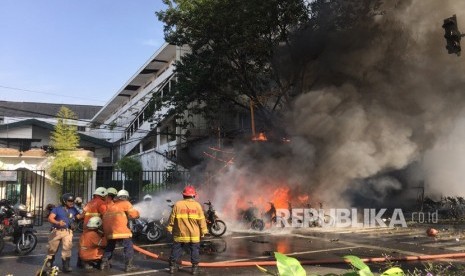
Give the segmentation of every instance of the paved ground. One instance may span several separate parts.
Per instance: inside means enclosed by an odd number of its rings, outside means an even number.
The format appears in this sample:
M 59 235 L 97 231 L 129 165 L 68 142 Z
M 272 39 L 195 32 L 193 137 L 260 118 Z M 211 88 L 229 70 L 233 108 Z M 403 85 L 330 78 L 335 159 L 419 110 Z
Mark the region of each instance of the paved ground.
M 257 262 L 269 260 L 274 260 L 271 252 L 278 251 L 294 257 L 302 261 L 338 259 L 345 255 L 355 255 L 361 257 L 375 257 L 390 256 L 394 257 L 423 255 L 428 254 L 461 253 L 465 252 L 465 237 L 462 226 L 435 225 L 441 232 L 441 236 L 436 239 L 425 236 L 425 226 L 418 226 L 413 227 L 393 229 L 388 228 L 366 229 L 342 229 L 308 228 L 291 231 L 268 231 L 257 233 L 241 230 L 228 233 L 223 239 L 217 238 L 208 240 L 202 250 L 202 262 L 210 263 L 248 261 Z M 0 257 L 0 275 L 33 275 L 41 266 L 45 257 L 46 248 L 47 226 L 38 228 L 39 245 L 29 256 L 19 257 L 14 254 L 12 245 L 8 243 Z M 157 274 L 168 275 L 166 262 L 151 259 L 141 254 L 137 254 L 136 263 L 142 270 L 134 273 L 124 273 L 122 261 L 122 249 L 117 249 L 114 260 L 114 265 L 111 270 L 102 272 L 96 270 L 89 272 L 81 269 L 77 269 L 68 275 L 149 275 Z M 255 267 L 243 268 L 202 268 L 202 275 L 264 275 Z M 317 265 L 305 266 L 306 271 L 320 274 L 332 272 L 341 273 L 349 267 L 345 264 Z M 169 254 L 170 246 L 168 240 L 155 244 L 149 244 L 139 243 L 143 248 L 165 257 Z M 398 264 L 407 269 L 425 266 L 420 262 L 402 262 Z M 375 271 L 383 269 L 384 264 L 369 264 Z M 189 268 L 183 268 L 178 275 L 189 275 Z M 437 262 L 447 262 L 462 263 L 462 260 L 437 260 Z M 77 250 L 75 246 L 72 260 L 73 266 L 76 261 Z M 74 239 L 77 245 L 78 234 Z M 273 266 L 268 269 L 275 270 Z

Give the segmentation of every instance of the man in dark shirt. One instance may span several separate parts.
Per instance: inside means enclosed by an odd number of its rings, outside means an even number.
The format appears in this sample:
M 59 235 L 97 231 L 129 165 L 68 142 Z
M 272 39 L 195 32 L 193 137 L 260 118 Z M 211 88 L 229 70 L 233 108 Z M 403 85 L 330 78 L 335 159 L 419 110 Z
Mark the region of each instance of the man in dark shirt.
M 55 256 L 61 241 L 62 245 L 62 250 L 61 254 L 62 256 L 63 272 L 71 272 L 72 270 L 70 266 L 73 232 L 75 225 L 75 219 L 81 219 L 82 216 L 74 206 L 74 195 L 67 193 L 61 196 L 62 206 L 53 208 L 48 218 L 48 220 L 52 226 L 51 232 L 48 238 L 48 242 L 47 267 L 52 268 Z

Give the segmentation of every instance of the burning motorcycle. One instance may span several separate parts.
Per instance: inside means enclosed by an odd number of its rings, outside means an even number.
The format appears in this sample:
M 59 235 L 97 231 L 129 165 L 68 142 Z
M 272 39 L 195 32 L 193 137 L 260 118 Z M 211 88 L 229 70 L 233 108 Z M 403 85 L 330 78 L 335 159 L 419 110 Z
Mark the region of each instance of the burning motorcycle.
M 261 231 L 263 230 L 265 225 L 264 221 L 260 217 L 258 208 L 254 206 L 252 202 L 248 202 L 250 206 L 248 209 L 242 212 L 242 221 L 248 224 L 250 223 L 250 228 L 257 231 Z
M 33 228 L 34 217 L 32 213 L 27 212 L 25 204 L 18 204 L 14 206 L 7 200 L 0 200 L 0 253 L 3 249 L 4 245 L 4 238 L 11 235 L 13 244 L 15 244 L 15 250 L 18 255 L 25 255 L 33 251 L 37 244 L 37 236 L 33 233 L 37 232 Z
M 221 236 L 226 232 L 227 228 L 225 222 L 221 220 L 219 220 L 215 210 L 213 208 L 212 203 L 209 201 L 203 204 L 208 205 L 208 209 L 205 214 L 206 215 L 206 219 L 207 227 L 209 231 L 210 234 L 216 237 L 220 237 Z

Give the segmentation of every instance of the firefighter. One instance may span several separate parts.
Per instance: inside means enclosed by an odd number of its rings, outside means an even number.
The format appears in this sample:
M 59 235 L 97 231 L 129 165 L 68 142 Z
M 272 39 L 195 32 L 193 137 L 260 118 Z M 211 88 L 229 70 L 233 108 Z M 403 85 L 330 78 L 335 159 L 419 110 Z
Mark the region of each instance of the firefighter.
M 104 233 L 108 241 L 104 254 L 100 268 L 103 269 L 108 268 L 117 242 L 122 242 L 124 250 L 123 250 L 125 261 L 125 271 L 128 272 L 138 269 L 133 264 L 133 260 L 134 252 L 132 240 L 132 233 L 128 226 L 128 219 L 135 219 L 139 218 L 139 214 L 138 210 L 134 209 L 132 205 L 129 201 L 129 193 L 125 190 L 120 190 L 117 195 L 113 204 L 107 205 L 107 209 L 103 215 L 103 227 Z
M 115 188 L 111 187 L 107 188 L 107 196 L 105 202 L 105 204 L 100 205 L 98 212 L 103 216 L 104 212 L 105 213 L 108 206 L 108 205 L 112 205 L 114 202 L 114 198 L 115 198 L 117 194 L 117 190 Z
M 177 263 L 182 254 L 182 248 L 187 245 L 190 249 L 192 268 L 192 274 L 196 275 L 200 273 L 198 265 L 200 258 L 199 254 L 200 246 L 200 238 L 208 233 L 205 217 L 201 205 L 195 200 L 196 192 L 194 186 L 186 186 L 182 193 L 184 199 L 177 202 L 174 205 L 168 222 L 167 231 L 173 235 L 174 242 L 173 242 L 169 264 L 170 274 L 174 274 L 178 268 Z
M 61 252 L 62 258 L 63 272 L 71 272 L 72 270 L 70 266 L 71 253 L 72 247 L 73 229 L 75 225 L 74 219 L 80 219 L 81 215 L 74 206 L 74 196 L 69 193 L 64 193 L 61 198 L 62 205 L 53 208 L 48 218 L 48 220 L 52 226 L 51 232 L 48 238 L 48 246 L 47 261 L 46 265 L 48 268 L 52 268 L 56 253 L 61 242 L 62 248 Z
M 152 196 L 148 194 L 144 196 L 143 199 L 144 202 L 152 202 Z
M 107 189 L 103 187 L 99 187 L 94 190 L 92 201 L 91 199 L 83 209 L 84 218 L 83 225 L 83 232 L 85 233 L 88 229 L 87 230 L 87 225 L 91 218 L 94 217 L 101 217 L 101 214 L 99 213 L 99 209 L 101 205 L 105 204 L 105 198 L 107 194 Z M 78 255 L 77 263 L 77 267 L 83 267 L 83 265 L 79 256 Z
M 99 187 L 94 191 L 92 200 L 89 201 L 86 205 L 83 210 L 84 212 L 84 232 L 87 231 L 87 224 L 92 217 L 100 217 L 99 209 L 102 204 L 105 204 L 105 199 L 107 195 L 107 189 L 103 187 Z
M 106 247 L 107 242 L 102 230 L 101 229 L 102 224 L 102 220 L 99 216 L 95 216 L 90 218 L 86 226 L 87 230 L 81 236 L 79 242 L 79 257 L 81 260 L 85 269 L 91 269 L 94 267 L 100 267 L 101 260 L 103 256 L 105 245 Z

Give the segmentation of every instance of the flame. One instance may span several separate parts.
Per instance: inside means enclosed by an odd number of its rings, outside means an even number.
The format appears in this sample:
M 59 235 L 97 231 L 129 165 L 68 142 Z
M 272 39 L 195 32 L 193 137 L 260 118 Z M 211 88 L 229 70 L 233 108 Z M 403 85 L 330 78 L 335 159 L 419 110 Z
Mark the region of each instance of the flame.
M 264 132 L 260 132 L 260 133 L 252 138 L 252 141 L 266 141 L 268 140 Z
M 308 201 L 309 197 L 308 195 L 304 194 L 305 195 L 301 195 L 297 196 L 298 200 L 302 203 L 304 203 Z

